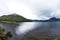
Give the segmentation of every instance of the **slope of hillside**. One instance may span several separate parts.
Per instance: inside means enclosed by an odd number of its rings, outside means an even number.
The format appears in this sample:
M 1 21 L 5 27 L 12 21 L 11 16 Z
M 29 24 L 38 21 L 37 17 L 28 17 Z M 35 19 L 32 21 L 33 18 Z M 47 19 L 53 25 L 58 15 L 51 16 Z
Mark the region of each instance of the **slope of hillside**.
M 12 15 L 4 15 L 0 17 L 0 21 L 8 21 L 19 22 L 26 22 L 31 21 L 19 15 L 15 14 L 10 14 Z

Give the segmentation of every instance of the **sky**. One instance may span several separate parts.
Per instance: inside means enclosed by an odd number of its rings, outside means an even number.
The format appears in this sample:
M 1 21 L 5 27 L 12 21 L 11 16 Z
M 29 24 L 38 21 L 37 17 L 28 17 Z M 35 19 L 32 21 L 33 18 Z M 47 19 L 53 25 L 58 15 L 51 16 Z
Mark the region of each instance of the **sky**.
M 35 19 L 42 20 L 40 19 L 44 20 L 48 19 L 52 17 L 55 17 L 60 18 L 60 0 L 0 0 L 0 16 L 5 15 L 11 14 L 14 13 L 18 14 L 28 19 L 32 19 L 33 20 Z

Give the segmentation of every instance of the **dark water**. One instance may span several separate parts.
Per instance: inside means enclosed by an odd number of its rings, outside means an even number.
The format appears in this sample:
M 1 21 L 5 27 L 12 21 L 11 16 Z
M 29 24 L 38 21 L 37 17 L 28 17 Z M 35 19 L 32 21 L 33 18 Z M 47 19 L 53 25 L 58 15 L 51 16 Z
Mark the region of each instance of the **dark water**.
M 6 31 L 11 31 L 13 35 L 14 39 L 15 40 L 29 40 L 27 39 L 28 37 L 29 36 L 34 35 L 40 37 L 42 36 L 43 39 L 45 35 L 46 38 L 52 38 L 56 37 L 60 35 L 60 22 L 23 22 L 21 23 L 9 23 L 11 24 L 4 23 L 0 23 L 1 27 L 5 28 Z

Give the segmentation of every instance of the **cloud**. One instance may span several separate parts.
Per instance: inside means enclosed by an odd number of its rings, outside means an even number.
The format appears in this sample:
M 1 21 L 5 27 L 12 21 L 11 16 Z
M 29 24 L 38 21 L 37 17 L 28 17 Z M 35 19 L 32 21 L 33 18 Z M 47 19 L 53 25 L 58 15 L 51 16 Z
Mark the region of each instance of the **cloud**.
M 30 3 L 30 5 L 31 9 L 36 11 L 37 12 L 33 14 L 37 15 L 39 18 L 39 16 L 52 17 L 54 15 L 56 15 L 58 13 L 55 13 L 55 9 L 57 12 L 58 8 L 57 10 L 58 5 L 56 4 L 58 4 L 58 0 L 30 0 L 31 5 Z M 53 14 L 53 15 L 52 15 L 52 14 Z
M 58 9 L 59 5 L 58 7 L 59 3 L 58 4 L 59 0 L 24 0 L 26 1 L 22 0 L 23 3 L 27 4 L 28 7 L 32 10 L 32 14 L 37 16 L 38 18 L 37 19 L 43 19 L 44 18 L 45 19 L 49 17 L 53 17 L 54 14 L 55 17 L 59 17 L 57 16 L 60 15 L 58 12 L 59 8 Z M 56 13 L 54 12 L 57 11 Z M 20 0 L 18 0 L 18 1 L 19 1 Z M 41 18 L 39 18 L 39 17 L 40 17 Z
M 1 12 L 0 13 L 7 14 L 14 13 L 12 12 L 16 13 L 15 12 L 19 14 L 20 15 L 22 15 L 27 18 L 32 19 L 43 19 L 44 18 L 45 19 L 49 17 L 55 16 L 56 17 L 60 17 L 60 11 L 59 13 L 60 9 L 60 1 L 58 0 L 7 0 L 3 1 L 5 0 L 0 0 L 0 8 Z
M 50 9 L 42 9 L 44 10 L 40 10 L 41 15 L 40 13 L 41 16 L 51 17 L 52 15 L 50 14 L 54 11 Z
M 33 15 L 33 13 L 31 9 L 29 8 L 27 4 L 23 3 L 18 3 L 14 1 L 13 1 L 9 3 L 8 1 L 7 5 L 8 9 L 12 12 L 16 13 L 23 16 L 24 17 L 28 19 L 37 19 L 37 16 Z

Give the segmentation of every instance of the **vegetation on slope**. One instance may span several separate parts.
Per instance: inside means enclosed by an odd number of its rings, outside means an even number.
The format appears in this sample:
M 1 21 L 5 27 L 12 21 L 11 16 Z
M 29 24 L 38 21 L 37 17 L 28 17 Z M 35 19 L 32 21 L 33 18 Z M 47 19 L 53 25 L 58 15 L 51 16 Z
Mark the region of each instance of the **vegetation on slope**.
M 7 40 L 12 37 L 12 36 L 11 32 L 5 32 L 5 29 L 1 28 L 0 29 L 0 40 Z
M 60 40 L 60 35 L 59 37 L 57 37 L 53 40 Z
M 5 15 L 0 17 L 0 21 L 6 21 L 17 22 L 26 22 L 31 21 L 23 17 L 16 14 L 12 14 L 10 15 Z

